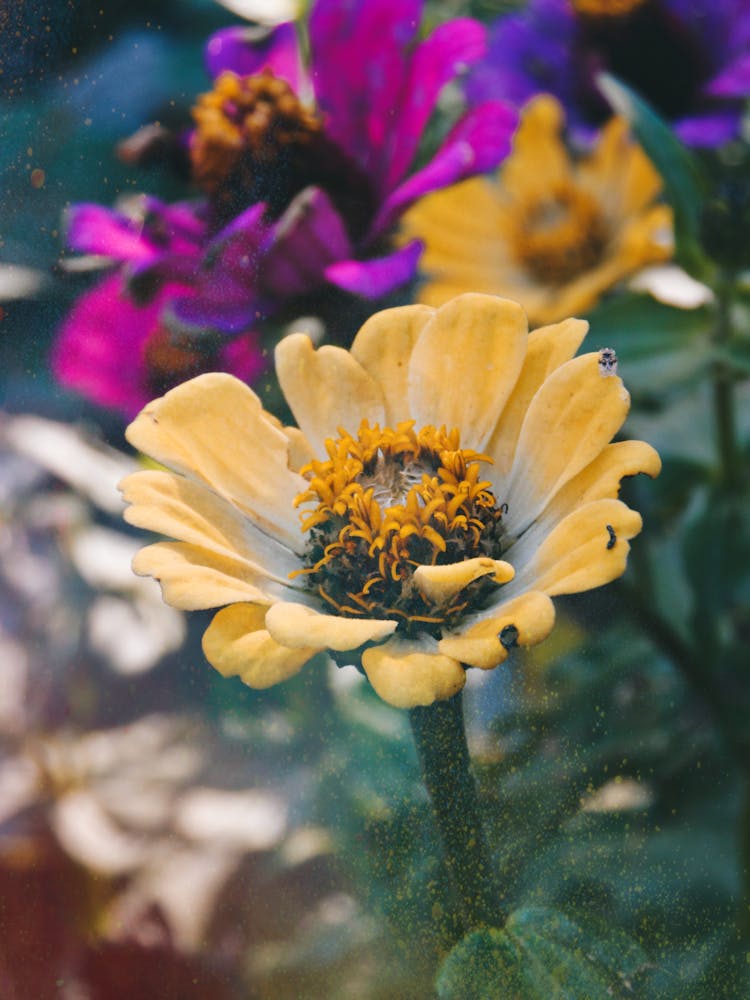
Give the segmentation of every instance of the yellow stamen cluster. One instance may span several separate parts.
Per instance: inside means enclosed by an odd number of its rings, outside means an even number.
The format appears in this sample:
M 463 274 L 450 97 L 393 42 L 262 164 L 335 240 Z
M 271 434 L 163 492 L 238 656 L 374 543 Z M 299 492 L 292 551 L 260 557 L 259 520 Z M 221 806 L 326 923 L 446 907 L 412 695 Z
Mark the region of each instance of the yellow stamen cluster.
M 255 164 L 273 164 L 283 148 L 306 146 L 322 129 L 322 123 L 315 113 L 304 106 L 286 81 L 266 70 L 256 75 L 243 77 L 227 70 L 218 76 L 213 90 L 200 96 L 192 112 L 196 127 L 191 143 L 191 157 L 195 179 L 212 194 L 250 158 Z
M 607 237 L 606 226 L 600 208 L 591 196 L 572 182 L 556 184 L 541 199 L 519 206 L 516 229 L 513 240 L 514 249 L 517 260 L 534 278 L 545 283 L 563 284 L 592 268 L 601 260 L 606 246 Z
M 449 608 L 433 608 L 411 580 L 417 566 L 454 562 L 480 555 L 498 556 L 501 515 L 488 481 L 480 479 L 480 464 L 488 457 L 460 446 L 459 431 L 427 426 L 416 431 L 413 421 L 399 423 L 396 428 L 373 426 L 364 420 L 356 438 L 339 428 L 340 438 L 327 440 L 328 461 L 313 461 L 300 471 L 309 479 L 309 487 L 296 498 L 296 506 L 315 504 L 301 514 L 303 532 L 310 532 L 309 566 L 303 570 L 320 595 L 344 615 L 382 615 L 412 621 L 440 623 L 460 613 L 467 603 L 460 594 Z
M 571 0 L 574 9 L 581 15 L 600 18 L 613 18 L 627 16 L 641 6 L 648 0 Z

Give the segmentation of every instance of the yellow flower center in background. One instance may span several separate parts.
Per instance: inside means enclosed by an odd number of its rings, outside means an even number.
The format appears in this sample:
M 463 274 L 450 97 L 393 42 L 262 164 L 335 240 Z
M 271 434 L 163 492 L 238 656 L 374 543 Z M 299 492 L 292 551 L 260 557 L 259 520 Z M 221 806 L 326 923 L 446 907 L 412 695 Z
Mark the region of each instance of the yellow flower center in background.
M 404 631 L 425 630 L 458 620 L 470 602 L 473 611 L 480 607 L 483 595 L 496 590 L 497 583 L 487 576 L 474 580 L 444 603 L 427 598 L 412 578 L 417 567 L 445 565 L 476 557 L 499 558 L 502 550 L 502 507 L 498 505 L 487 481 L 480 478 L 480 463 L 490 461 L 486 456 L 460 446 L 459 431 L 428 426 L 415 431 L 414 421 L 400 423 L 394 428 L 371 427 L 365 419 L 355 437 L 339 428 L 340 438 L 327 440 L 328 461 L 313 461 L 300 471 L 309 481 L 309 488 L 296 498 L 295 505 L 313 505 L 301 514 L 302 529 L 310 535 L 303 573 L 310 587 L 343 616 L 396 618 Z
M 647 0 L 571 0 L 572 5 L 578 13 L 587 16 L 603 18 L 604 17 L 619 17 L 626 16 L 644 4 Z
M 607 230 L 600 208 L 594 199 L 584 191 L 569 182 L 554 185 L 541 199 L 520 205 L 512 241 L 513 249 L 517 260 L 537 281 L 554 284 L 563 284 L 595 266 L 603 256 L 607 240 Z
M 252 170 L 252 164 L 273 164 L 283 150 L 292 147 L 305 147 L 322 129 L 322 123 L 315 113 L 305 108 L 287 82 L 267 69 L 257 75 L 242 77 L 227 70 L 218 76 L 213 90 L 200 96 L 193 112 L 196 128 L 191 144 L 191 156 L 195 178 L 209 193 L 213 193 L 239 169 Z M 249 187 L 251 178 L 233 178 Z

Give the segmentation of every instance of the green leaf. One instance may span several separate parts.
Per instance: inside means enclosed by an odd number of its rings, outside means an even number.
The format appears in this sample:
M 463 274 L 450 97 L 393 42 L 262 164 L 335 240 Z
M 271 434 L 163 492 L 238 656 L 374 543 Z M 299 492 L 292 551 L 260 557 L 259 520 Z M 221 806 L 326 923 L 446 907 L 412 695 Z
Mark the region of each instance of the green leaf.
M 731 341 L 725 346 L 716 349 L 715 354 L 716 358 L 726 362 L 734 368 L 742 376 L 747 377 L 750 373 L 750 342 L 746 339 L 736 339 Z
M 707 188 L 706 180 L 696 158 L 683 146 L 665 121 L 640 96 L 621 81 L 605 72 L 597 77 L 598 86 L 615 111 L 628 120 L 645 151 L 663 178 L 666 198 L 673 207 L 678 261 L 694 276 L 704 276 L 710 266 L 699 245 L 700 219 Z
M 633 978 L 647 966 L 646 956 L 640 947 L 624 934 L 615 934 L 604 940 L 551 907 L 531 906 L 517 911 L 511 915 L 504 929 L 483 929 L 472 932 L 457 945 L 442 964 L 436 984 L 439 1000 L 582 1000 L 610 1000 L 614 997 L 632 996 Z
M 707 370 L 712 355 L 709 334 L 713 322 L 712 311 L 706 307 L 687 310 L 666 305 L 645 294 L 624 293 L 611 296 L 598 305 L 587 317 L 592 328 L 588 339 L 594 347 L 610 347 L 616 351 L 620 364 L 619 370 L 633 396 L 636 406 L 643 394 L 654 395 L 663 401 L 671 387 L 691 382 Z

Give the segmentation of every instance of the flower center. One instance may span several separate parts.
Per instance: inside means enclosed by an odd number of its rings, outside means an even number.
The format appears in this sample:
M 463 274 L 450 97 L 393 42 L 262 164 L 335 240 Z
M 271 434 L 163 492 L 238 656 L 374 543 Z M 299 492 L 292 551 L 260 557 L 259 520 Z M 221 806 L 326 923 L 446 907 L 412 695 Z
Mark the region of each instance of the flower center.
M 327 440 L 328 461 L 313 461 L 300 471 L 309 481 L 308 489 L 298 495 L 294 504 L 307 507 L 301 514 L 302 530 L 310 534 L 302 571 L 310 587 L 343 616 L 397 619 L 401 631 L 437 631 L 441 625 L 458 622 L 468 607 L 474 610 L 499 586 L 489 575 L 473 580 L 446 598 L 426 595 L 413 578 L 418 567 L 447 565 L 478 557 L 499 558 L 503 545 L 502 506 L 498 506 L 488 481 L 480 479 L 480 463 L 490 461 L 486 456 L 460 446 L 459 431 L 428 426 L 416 431 L 413 420 L 382 429 L 363 420 L 356 438 L 339 428 L 340 438 Z
M 213 90 L 200 96 L 192 112 L 196 125 L 191 142 L 190 153 L 195 180 L 214 198 L 228 197 L 230 189 L 239 187 L 247 204 L 256 195 L 260 198 L 266 173 L 287 168 L 291 162 L 299 159 L 322 131 L 322 122 L 315 113 L 304 106 L 286 81 L 266 70 L 256 75 L 242 77 L 228 70 L 218 76 Z
M 522 206 L 515 239 L 515 253 L 518 260 L 535 279 L 546 284 L 562 284 L 580 275 L 598 263 L 605 249 L 607 236 L 605 223 L 598 205 L 590 195 L 568 182 L 552 188 L 541 200 Z
M 146 369 L 146 375 L 150 391 L 156 394 L 162 394 L 177 384 L 202 373 L 213 369 L 216 365 L 214 349 L 200 350 L 196 343 L 191 341 L 183 335 L 177 335 L 161 325 L 157 325 L 148 336 L 142 348 L 142 354 Z
M 216 214 L 215 225 L 223 225 L 249 205 L 263 201 L 272 217 L 280 215 L 297 193 L 312 185 L 325 189 L 344 218 L 351 237 L 355 239 L 364 231 L 374 211 L 373 196 L 368 179 L 357 166 L 327 137 L 319 114 L 302 103 L 287 82 L 266 69 L 259 74 L 241 77 L 230 71 L 223 72 L 216 78 L 214 90 L 200 96 L 193 110 L 196 127 L 191 140 L 190 153 L 194 178 L 210 197 Z
M 572 5 L 577 12 L 585 16 L 600 17 L 618 17 L 627 16 L 648 0 L 571 0 Z
M 611 112 L 595 85 L 594 74 L 604 68 L 637 90 L 664 116 L 671 118 L 687 114 L 694 105 L 703 84 L 715 71 L 709 57 L 711 46 L 704 44 L 699 31 L 690 31 L 690 17 L 675 14 L 672 5 L 661 0 L 572 0 L 579 24 L 579 49 L 577 64 L 579 96 L 594 123 L 606 120 Z

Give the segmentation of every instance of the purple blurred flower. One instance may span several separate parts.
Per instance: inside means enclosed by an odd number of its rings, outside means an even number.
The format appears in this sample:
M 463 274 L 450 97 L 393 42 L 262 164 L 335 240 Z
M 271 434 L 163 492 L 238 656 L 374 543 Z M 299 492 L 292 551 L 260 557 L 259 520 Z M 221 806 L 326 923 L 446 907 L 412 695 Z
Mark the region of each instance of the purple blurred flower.
M 200 287 L 207 277 L 201 270 L 205 227 L 187 205 L 163 206 L 154 199 L 143 199 L 141 216 L 132 217 L 95 205 L 79 205 L 71 210 L 69 239 L 74 247 L 87 253 L 100 254 L 127 265 L 105 276 L 94 288 L 79 298 L 60 329 L 53 348 L 51 362 L 57 380 L 106 408 L 118 410 L 130 419 L 155 395 L 197 373 L 218 368 L 251 382 L 266 368 L 257 333 L 250 330 L 233 339 L 203 337 L 196 343 L 180 332 L 171 315 L 179 308 L 186 311 L 200 298 Z M 228 316 L 233 304 L 228 296 L 222 303 Z M 158 277 L 159 271 L 168 276 L 166 281 Z
M 531 0 L 522 12 L 499 17 L 490 31 L 488 54 L 472 70 L 466 85 L 467 97 L 475 104 L 492 97 L 504 97 L 520 105 L 540 91 L 551 92 L 566 106 L 569 122 L 581 138 L 587 138 L 611 114 L 595 85 L 596 73 L 606 70 L 636 90 L 668 120 L 683 141 L 694 146 L 715 146 L 737 135 L 744 100 L 750 93 L 750 4 L 745 0 L 619 0 Z
M 176 361 L 171 383 L 182 380 L 189 366 L 220 366 L 249 378 L 263 368 L 253 337 L 263 320 L 327 286 L 375 300 L 414 278 L 422 246 L 418 240 L 397 248 L 391 238 L 400 215 L 420 196 L 496 166 L 508 153 L 517 115 L 506 103 L 492 99 L 479 102 L 458 121 L 429 162 L 413 170 L 419 144 L 442 88 L 486 52 L 484 27 L 469 18 L 443 24 L 422 41 L 417 36 L 424 0 L 317 0 L 309 17 L 310 64 L 302 64 L 294 24 L 283 24 L 267 34 L 246 26 L 226 29 L 209 38 L 205 60 L 215 88 L 199 98 L 194 111 L 195 127 L 184 141 L 194 180 L 204 194 L 194 202 L 169 206 L 145 197 L 133 216 L 92 204 L 73 206 L 68 217 L 68 244 L 74 251 L 107 256 L 118 269 L 80 299 L 63 326 L 53 359 L 58 379 L 102 403 L 133 413 L 156 384 L 161 392 L 169 386 L 168 358 Z M 230 347 L 227 338 L 248 337 L 243 351 Z M 135 356 L 137 371 L 124 371 Z
M 389 233 L 403 212 L 422 195 L 493 168 L 507 155 L 517 117 L 508 105 L 493 98 L 481 101 L 461 118 L 428 163 L 410 173 L 423 134 L 442 88 L 485 53 L 485 29 L 473 19 L 456 19 L 440 26 L 421 42 L 417 36 L 424 0 L 318 0 L 309 17 L 310 66 L 303 65 L 293 24 L 283 24 L 259 40 L 256 29 L 238 26 L 219 31 L 208 41 L 205 62 L 218 88 L 236 86 L 236 78 L 263 75 L 278 86 L 284 80 L 290 90 L 280 98 L 289 106 L 292 92 L 303 102 L 313 97 L 321 131 L 303 145 L 300 170 L 287 146 L 286 161 L 279 158 L 298 186 L 323 191 L 327 197 L 316 203 L 316 209 L 295 220 L 300 240 L 307 242 L 306 229 L 314 230 L 314 244 L 323 250 L 318 263 L 318 280 L 367 297 L 378 297 L 414 277 L 420 250 L 418 242 L 393 252 L 389 247 Z M 283 184 L 274 158 L 268 192 L 261 187 L 260 197 L 268 203 Z M 236 111 L 238 101 L 226 98 L 223 107 L 227 117 Z M 262 137 L 264 157 L 269 157 L 267 131 Z M 193 153 L 202 142 L 200 116 L 197 143 L 194 135 Z M 214 138 L 217 130 L 214 114 L 209 123 Z M 230 175 L 234 182 L 243 174 L 235 169 Z

